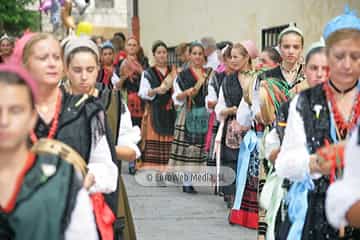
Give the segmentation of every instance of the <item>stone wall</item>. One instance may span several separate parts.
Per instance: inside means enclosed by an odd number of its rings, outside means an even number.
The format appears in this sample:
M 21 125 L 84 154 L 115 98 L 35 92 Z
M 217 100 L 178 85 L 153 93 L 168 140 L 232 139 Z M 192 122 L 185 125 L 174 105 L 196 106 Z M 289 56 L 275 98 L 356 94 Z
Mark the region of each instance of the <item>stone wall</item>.
M 287 24 L 294 21 L 303 31 L 305 36 L 305 48 L 312 42 L 319 39 L 326 22 L 333 17 L 343 12 L 345 3 L 349 3 L 350 7 L 357 9 L 360 15 L 360 0 L 273 0 L 269 1 L 259 0 L 177 0 L 139 0 L 140 30 L 141 28 L 141 43 L 149 56 L 152 42 L 158 39 L 164 40 L 170 47 L 184 41 L 192 41 L 200 38 L 204 36 L 212 35 L 219 41 L 223 40 L 240 41 L 246 39 L 251 39 L 257 42 L 258 47 L 261 48 L 261 29 Z

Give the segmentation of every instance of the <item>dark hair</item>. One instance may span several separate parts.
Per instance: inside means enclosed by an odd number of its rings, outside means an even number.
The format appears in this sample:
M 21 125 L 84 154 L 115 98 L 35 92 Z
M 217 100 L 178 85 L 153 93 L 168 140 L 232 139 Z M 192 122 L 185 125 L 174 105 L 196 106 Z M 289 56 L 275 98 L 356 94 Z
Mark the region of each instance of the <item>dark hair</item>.
M 228 46 L 232 46 L 234 44 L 230 41 L 222 41 L 216 44 L 216 45 L 219 50 L 221 50 L 228 45 Z
M 318 47 L 311 49 L 307 54 L 305 58 L 305 65 L 307 65 L 312 56 L 318 53 L 325 53 L 325 47 Z
M 17 85 L 26 86 L 28 90 L 29 96 L 30 94 L 31 105 L 32 109 L 35 109 L 35 100 L 30 88 L 23 79 L 16 74 L 11 72 L 0 72 L 0 83 L 4 83 L 10 85 Z
M 203 52 L 205 52 L 205 48 L 204 47 L 200 42 L 195 41 L 191 43 L 189 48 L 189 52 L 192 53 L 193 49 L 193 48 L 198 47 L 200 47 L 201 48 Z
M 279 45 L 281 45 L 283 37 L 287 35 L 293 33 L 291 34 L 295 34 L 301 38 L 301 43 L 303 48 L 304 44 L 304 37 L 299 33 L 295 31 L 289 30 L 291 31 L 288 31 L 281 35 L 281 36 L 279 40 Z
M 79 47 L 75 49 L 69 54 L 69 55 L 66 60 L 66 66 L 69 66 L 70 62 L 75 55 L 80 52 L 86 52 L 91 53 L 94 57 L 97 64 L 99 65 L 99 60 L 97 54 L 91 49 L 87 47 Z
M 95 44 L 97 39 L 101 39 L 102 42 L 106 41 L 104 40 L 106 39 L 102 36 L 92 36 L 91 39 Z
M 138 60 L 139 61 L 141 62 L 144 58 L 148 58 L 145 56 L 144 49 L 143 50 L 142 46 L 139 45 L 138 51 L 136 55 Z
M 166 49 L 167 49 L 167 46 L 163 41 L 159 40 L 157 41 L 155 41 L 152 46 L 152 51 L 153 55 L 154 55 L 158 47 L 162 46 L 163 47 Z
M 189 46 L 189 43 L 187 43 L 183 42 L 185 43 L 181 43 L 175 48 L 175 52 L 176 56 L 180 56 L 184 54 L 186 54 L 184 53 L 188 50 Z
M 113 37 L 116 38 L 117 37 L 122 38 L 123 41 L 127 40 L 126 39 L 125 35 L 123 35 L 125 34 L 121 32 L 117 32 L 113 34 Z
M 272 47 L 268 47 L 263 50 L 263 52 L 267 52 L 269 56 L 270 59 L 274 62 L 280 64 L 282 60 L 280 53 L 275 49 Z

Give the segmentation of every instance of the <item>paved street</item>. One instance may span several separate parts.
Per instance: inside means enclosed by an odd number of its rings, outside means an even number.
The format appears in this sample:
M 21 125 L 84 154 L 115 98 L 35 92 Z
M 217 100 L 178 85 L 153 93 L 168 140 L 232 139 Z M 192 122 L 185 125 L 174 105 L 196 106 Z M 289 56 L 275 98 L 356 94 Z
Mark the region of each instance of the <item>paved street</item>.
M 230 226 L 227 221 L 228 211 L 221 197 L 215 196 L 210 188 L 196 188 L 200 193 L 196 195 L 190 195 L 181 192 L 181 188 L 177 187 L 143 187 L 136 183 L 134 176 L 128 175 L 127 164 L 124 164 L 123 175 L 135 223 L 138 240 L 179 240 L 188 239 L 211 240 L 216 240 L 220 239 L 225 240 L 252 240 L 256 239 L 256 231 L 243 228 L 239 226 Z

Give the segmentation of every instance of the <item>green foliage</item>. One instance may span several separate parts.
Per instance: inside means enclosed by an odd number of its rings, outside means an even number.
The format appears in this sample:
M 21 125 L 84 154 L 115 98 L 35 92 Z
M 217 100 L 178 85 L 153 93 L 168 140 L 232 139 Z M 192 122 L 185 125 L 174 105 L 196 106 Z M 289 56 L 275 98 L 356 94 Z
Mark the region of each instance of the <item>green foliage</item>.
M 36 11 L 32 11 L 25 8 L 30 4 L 35 2 L 35 0 L 0 0 L 0 34 L 4 32 L 12 35 L 19 34 L 28 28 L 34 31 L 39 30 L 40 24 L 40 13 Z

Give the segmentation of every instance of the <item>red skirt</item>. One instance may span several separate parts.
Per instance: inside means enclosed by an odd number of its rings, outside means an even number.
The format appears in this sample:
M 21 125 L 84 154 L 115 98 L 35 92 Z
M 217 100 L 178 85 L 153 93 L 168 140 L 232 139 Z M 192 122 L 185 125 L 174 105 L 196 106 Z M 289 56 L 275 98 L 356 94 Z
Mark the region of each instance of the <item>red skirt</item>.
M 249 228 L 254 229 L 258 229 L 258 222 L 259 218 L 258 213 L 259 206 L 258 205 L 258 190 L 257 192 L 258 184 L 258 177 L 248 175 L 241 204 L 240 209 L 231 209 L 229 216 L 229 224 L 237 224 Z

